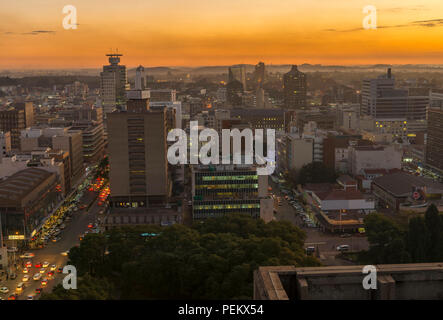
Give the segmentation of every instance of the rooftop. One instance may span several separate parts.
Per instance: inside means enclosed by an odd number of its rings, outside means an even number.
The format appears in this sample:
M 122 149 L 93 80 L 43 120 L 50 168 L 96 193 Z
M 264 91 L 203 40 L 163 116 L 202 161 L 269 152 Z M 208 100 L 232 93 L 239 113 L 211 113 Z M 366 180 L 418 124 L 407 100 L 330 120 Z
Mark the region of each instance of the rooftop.
M 0 200 L 12 200 L 17 201 L 21 199 L 28 194 L 54 173 L 42 169 L 34 168 L 30 168 L 18 172 L 14 174 L 8 178 L 0 182 Z
M 403 172 L 396 172 L 379 177 L 374 179 L 373 183 L 383 189 L 387 191 L 395 196 L 403 197 L 409 195 L 412 191 L 412 187 L 426 187 L 426 193 L 436 193 L 443 194 L 443 183 L 434 182 L 433 180 L 413 175 Z

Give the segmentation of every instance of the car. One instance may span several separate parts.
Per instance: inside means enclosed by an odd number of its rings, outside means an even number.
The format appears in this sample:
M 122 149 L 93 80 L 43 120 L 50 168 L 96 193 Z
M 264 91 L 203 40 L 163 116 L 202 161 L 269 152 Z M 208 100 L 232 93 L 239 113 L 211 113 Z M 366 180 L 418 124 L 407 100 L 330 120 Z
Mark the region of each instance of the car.
M 40 268 L 39 272 L 42 274 L 46 272 L 46 268 L 42 268 L 44 267 Z
M 24 253 L 24 254 L 19 257 L 21 258 L 33 258 L 35 256 L 34 253 Z
M 44 262 L 43 262 L 42 266 L 43 268 L 47 268 L 50 264 L 50 263 L 46 261 Z
M 93 224 L 91 223 L 89 223 L 88 226 L 88 228 L 91 228 L 89 229 L 93 228 Z
M 32 295 L 28 295 L 27 298 L 27 300 L 34 300 L 34 296 Z
M 343 252 L 344 251 L 348 251 L 350 248 L 350 246 L 348 245 L 340 245 L 336 247 L 337 251 Z
M 25 269 L 24 267 L 22 271 L 25 275 L 26 274 L 30 271 L 29 270 L 26 266 Z
M 62 254 L 60 255 L 64 256 L 68 256 L 69 252 L 69 250 L 66 251 L 60 253 Z
M 29 280 L 30 276 L 28 275 L 24 275 L 22 279 L 22 282 L 27 282 Z
M 16 293 L 21 293 L 25 287 L 25 284 L 22 282 L 18 283 L 18 284 L 16 288 Z
M 41 282 L 42 287 L 45 287 L 47 285 L 48 281 L 47 277 L 46 279 L 45 277 Z
M 9 293 L 9 288 L 7 287 L 1 287 L 0 289 L 0 293 L 5 294 Z
M 47 277 L 50 279 L 52 279 L 54 277 L 54 273 L 55 272 L 51 271 L 47 273 Z
M 37 268 L 41 268 L 42 267 L 42 263 L 40 262 L 39 262 L 34 265 L 36 269 Z
M 50 270 L 51 271 L 56 271 L 57 267 L 56 264 L 52 264 L 54 265 L 51 265 Z
M 40 273 L 36 273 L 35 275 L 34 273 L 33 280 L 36 281 L 40 280 L 41 276 L 41 274 Z
M 61 267 L 60 266 L 57 270 L 58 273 L 62 273 L 63 272 L 63 268 Z
M 66 225 L 65 224 L 61 224 L 60 227 L 61 231 L 62 230 L 66 228 Z
M 43 288 L 36 288 L 35 291 L 36 294 L 40 294 L 42 292 Z
M 13 294 L 9 296 L 8 299 L 9 300 L 17 300 L 17 297 L 19 297 L 15 294 Z
M 33 262 L 29 261 L 25 263 L 25 267 L 27 268 L 31 268 L 32 267 L 32 263 Z

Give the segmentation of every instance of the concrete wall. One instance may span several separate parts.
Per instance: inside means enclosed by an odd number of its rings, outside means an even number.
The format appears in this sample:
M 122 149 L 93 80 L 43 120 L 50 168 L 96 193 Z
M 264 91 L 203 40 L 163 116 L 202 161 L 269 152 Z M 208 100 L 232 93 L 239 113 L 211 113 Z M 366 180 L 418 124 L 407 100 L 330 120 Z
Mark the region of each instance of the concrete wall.
M 426 299 L 439 300 L 443 299 L 443 263 L 424 263 L 420 264 L 410 264 L 376 265 L 377 275 L 377 289 L 368 290 L 364 289 L 362 283 L 365 276 L 362 272 L 364 266 L 341 266 L 298 268 L 293 266 L 261 267 L 254 272 L 254 299 L 259 300 L 412 300 L 421 300 Z

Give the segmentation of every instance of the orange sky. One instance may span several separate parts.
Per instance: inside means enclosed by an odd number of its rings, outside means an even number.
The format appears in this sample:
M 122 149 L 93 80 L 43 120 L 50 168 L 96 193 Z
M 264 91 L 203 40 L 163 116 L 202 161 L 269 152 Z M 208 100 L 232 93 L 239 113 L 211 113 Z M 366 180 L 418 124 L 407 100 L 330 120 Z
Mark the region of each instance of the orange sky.
M 240 63 L 255 63 L 259 60 L 275 64 L 297 63 L 350 64 L 383 63 L 398 64 L 402 63 L 443 64 L 443 1 L 439 0 L 323 0 L 225 0 L 221 2 L 208 0 L 128 0 L 122 1 L 100 0 L 27 0 L 23 1 L 1 1 L 0 6 L 0 69 L 29 68 L 68 68 L 77 67 L 98 68 L 107 62 L 104 54 L 117 47 L 123 55 L 122 63 L 130 67 L 141 64 L 145 66 L 202 65 L 226 65 Z M 77 30 L 64 30 L 62 8 L 68 4 L 76 5 L 79 25 Z M 377 8 L 378 30 L 362 30 L 363 7 L 370 4 Z

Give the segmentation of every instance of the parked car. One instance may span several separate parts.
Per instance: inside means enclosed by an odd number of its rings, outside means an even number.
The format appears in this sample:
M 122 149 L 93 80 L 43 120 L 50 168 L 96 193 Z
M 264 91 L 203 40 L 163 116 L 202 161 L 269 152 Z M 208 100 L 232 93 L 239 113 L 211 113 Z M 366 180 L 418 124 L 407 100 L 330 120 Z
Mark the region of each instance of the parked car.
M 0 289 L 0 293 L 5 294 L 9 293 L 9 288 L 7 287 L 1 287 Z

